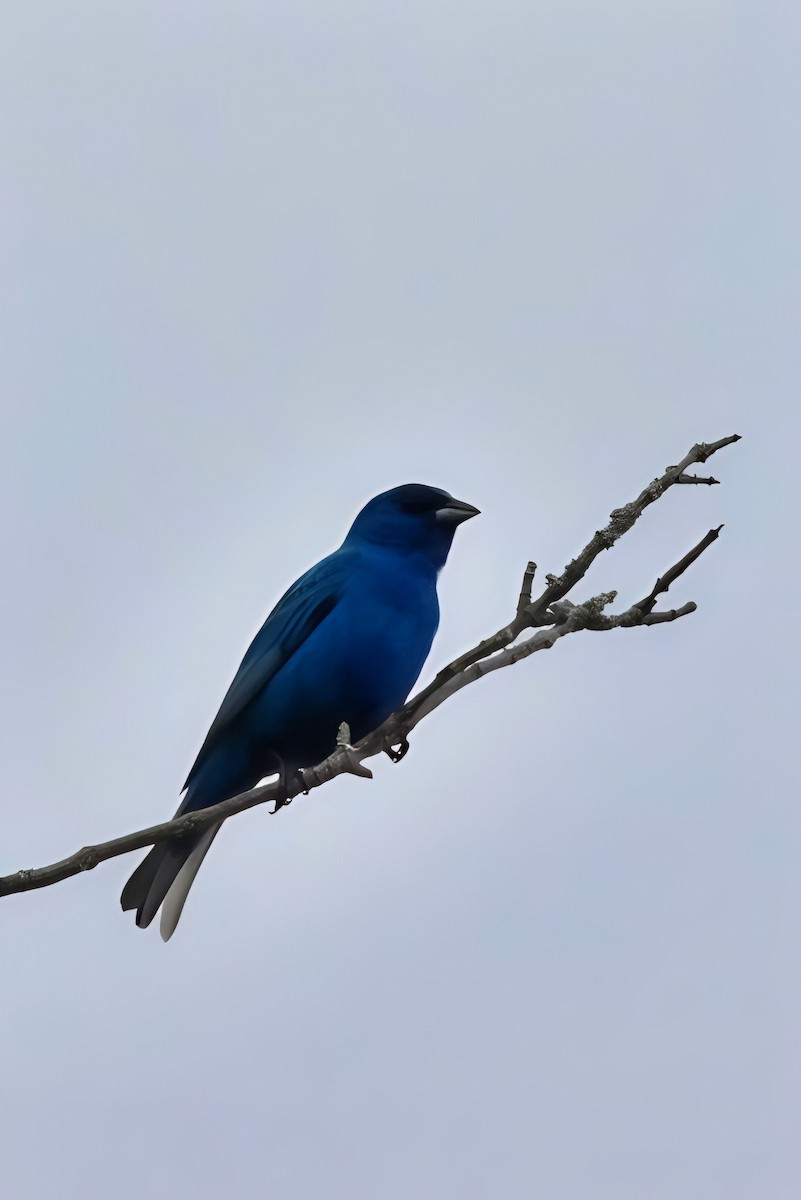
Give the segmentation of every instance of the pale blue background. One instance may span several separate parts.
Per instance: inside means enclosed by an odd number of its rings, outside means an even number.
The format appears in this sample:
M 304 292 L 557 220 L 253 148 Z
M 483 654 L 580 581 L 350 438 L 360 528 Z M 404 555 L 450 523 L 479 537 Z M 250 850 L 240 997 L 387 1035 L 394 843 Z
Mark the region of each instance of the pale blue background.
M 669 628 L 576 637 L 460 696 L 421 728 L 402 767 L 378 763 L 374 784 L 342 779 L 272 820 L 263 809 L 236 819 L 218 841 L 169 947 L 121 915 L 117 896 L 134 860 L 0 904 L 0 1145 L 4 1194 L 25 1200 L 280 1196 L 289 1200 L 795 1200 L 801 1186 L 801 832 L 798 813 L 798 72 L 801 20 L 790 3 L 483 3 L 29 2 L 5 12 L 0 50 L 2 298 L 2 871 L 35 865 L 166 816 L 245 645 L 284 586 L 337 543 L 365 498 L 403 480 L 430 481 L 480 506 L 483 516 L 461 529 L 441 586 L 443 621 L 427 674 L 510 616 L 526 559 L 557 571 L 610 513 L 699 439 L 746 436 L 711 464 L 723 487 L 675 490 L 602 562 L 581 594 L 616 586 L 629 603 L 712 525 L 727 522 L 723 537 L 671 592 L 670 603 L 698 600 L 699 613 Z

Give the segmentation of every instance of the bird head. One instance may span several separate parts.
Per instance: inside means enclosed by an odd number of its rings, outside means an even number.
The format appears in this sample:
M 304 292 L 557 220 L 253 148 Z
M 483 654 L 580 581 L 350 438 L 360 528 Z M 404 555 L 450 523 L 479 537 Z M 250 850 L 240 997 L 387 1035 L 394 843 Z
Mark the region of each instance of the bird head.
M 446 491 L 421 484 L 406 484 L 380 494 L 369 501 L 357 516 L 348 534 L 347 542 L 365 541 L 405 553 L 422 554 L 437 571 L 443 566 L 448 554 L 456 527 L 479 513 L 478 509 L 467 503 L 456 499 Z

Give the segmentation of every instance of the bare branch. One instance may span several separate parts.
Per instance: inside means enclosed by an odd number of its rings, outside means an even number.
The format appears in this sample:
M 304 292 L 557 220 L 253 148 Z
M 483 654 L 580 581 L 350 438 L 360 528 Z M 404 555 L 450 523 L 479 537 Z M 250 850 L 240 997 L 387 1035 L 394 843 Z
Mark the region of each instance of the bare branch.
M 68 857 L 45 867 L 20 871 L 0 878 L 0 897 L 15 893 L 42 888 L 93 868 L 103 861 L 152 845 L 167 838 L 180 838 L 194 835 L 220 820 L 271 799 L 277 799 L 280 793 L 280 785 L 275 781 L 226 800 L 215 806 L 168 821 L 100 844 L 87 846 Z
M 740 440 L 737 434 L 710 444 L 698 443 L 677 466 L 670 467 L 633 501 L 612 513 L 609 524 L 597 533 L 560 576 L 546 575 L 547 587 L 534 603 L 530 598 L 537 565 L 529 561 L 524 573 L 514 620 L 442 669 L 432 681 L 375 731 L 352 747 L 348 725 L 340 726 L 335 751 L 318 766 L 303 769 L 284 780 L 273 780 L 208 808 L 101 843 L 87 846 L 66 858 L 44 867 L 20 871 L 0 878 L 0 897 L 44 887 L 91 869 L 102 862 L 165 840 L 191 837 L 235 814 L 273 800 L 275 813 L 302 792 L 307 793 L 345 772 L 372 779 L 364 760 L 384 751 L 396 762 L 409 750 L 408 735 L 421 721 L 459 690 L 491 673 L 550 648 L 567 635 L 579 631 L 599 631 L 670 623 L 697 610 L 693 601 L 671 611 L 653 611 L 657 600 L 718 537 L 723 526 L 710 530 L 700 542 L 660 577 L 647 597 L 617 615 L 604 612 L 616 598 L 616 591 L 602 593 L 576 605 L 566 596 L 584 576 L 602 550 L 610 548 L 639 518 L 646 508 L 675 484 L 719 482 L 686 474 L 687 466 L 704 462 L 721 448 Z M 533 628 L 534 632 L 520 641 L 521 634 Z
M 678 465 L 670 467 L 641 492 L 637 499 L 611 513 L 609 525 L 598 531 L 576 558 L 567 565 L 560 577 L 546 576 L 548 586 L 532 607 L 534 617 L 542 616 L 553 602 L 567 594 L 578 583 L 601 552 L 612 547 L 619 538 L 632 527 L 648 506 L 656 501 L 685 473 L 687 468 L 695 463 L 704 462 L 719 450 L 739 440 L 741 435 L 732 435 L 710 444 L 697 443 Z

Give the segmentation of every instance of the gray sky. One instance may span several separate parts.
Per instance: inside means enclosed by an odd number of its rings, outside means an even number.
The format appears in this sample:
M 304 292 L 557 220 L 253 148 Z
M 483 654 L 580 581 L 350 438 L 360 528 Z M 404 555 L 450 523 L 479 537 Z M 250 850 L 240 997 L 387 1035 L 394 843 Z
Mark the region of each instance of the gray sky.
M 698 614 L 667 628 L 577 637 L 462 694 L 421 727 L 402 766 L 378 763 L 375 783 L 340 779 L 273 820 L 261 809 L 230 822 L 204 868 L 173 942 L 136 930 L 117 902 L 133 858 L 0 906 L 3 1191 L 21 1199 L 201 1197 L 387 1200 L 788 1200 L 799 1195 L 801 834 L 798 811 L 798 174 L 796 149 L 801 21 L 790 4 L 495 3 L 31 3 L 4 18 L 0 74 L 3 278 L 2 455 L 4 871 L 32 865 L 166 817 L 244 648 L 274 600 L 299 572 L 338 543 L 358 507 L 373 493 L 406 480 L 428 481 L 480 506 L 483 516 L 460 531 L 440 586 L 443 620 L 426 675 L 509 617 L 527 558 L 558 571 L 608 515 L 696 441 L 738 432 L 746 439 L 713 462 L 721 488 L 675 490 L 597 567 L 582 594 L 617 586 L 630 602 L 713 524 L 725 535 L 671 592 L 671 604 L 696 599 Z

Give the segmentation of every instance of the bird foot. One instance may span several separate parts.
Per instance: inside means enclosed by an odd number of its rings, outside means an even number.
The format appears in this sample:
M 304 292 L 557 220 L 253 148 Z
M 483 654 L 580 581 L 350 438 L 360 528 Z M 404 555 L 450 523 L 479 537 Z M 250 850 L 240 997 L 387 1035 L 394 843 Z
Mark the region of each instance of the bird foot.
M 404 736 L 397 746 L 386 746 L 384 751 L 393 763 L 396 764 L 402 760 L 408 752 L 410 747 L 408 739 Z
M 279 782 L 280 790 L 275 800 L 271 815 L 275 815 L 280 809 L 287 806 L 291 803 L 294 796 L 289 794 L 289 780 L 291 775 L 297 776 L 301 783 L 301 790 L 308 795 L 308 790 L 303 785 L 303 779 L 300 771 L 296 771 L 290 772 L 284 760 L 280 756 L 276 755 L 279 766 Z

